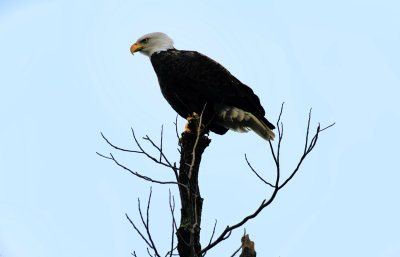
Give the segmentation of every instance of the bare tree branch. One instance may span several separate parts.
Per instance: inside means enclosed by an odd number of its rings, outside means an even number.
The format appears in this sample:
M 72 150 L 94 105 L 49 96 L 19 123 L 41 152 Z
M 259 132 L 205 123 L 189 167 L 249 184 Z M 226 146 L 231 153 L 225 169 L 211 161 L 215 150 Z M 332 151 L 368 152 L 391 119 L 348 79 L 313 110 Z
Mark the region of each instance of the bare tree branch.
M 209 243 L 211 243 L 213 238 L 214 237 L 217 224 L 217 220 L 215 220 L 215 222 L 212 233 L 210 238 Z
M 141 207 L 140 199 L 138 197 L 138 210 L 141 220 L 146 232 L 147 236 L 147 239 L 144 235 L 136 226 L 132 220 L 131 220 L 127 214 L 126 215 L 127 218 L 136 231 L 146 243 L 148 245 L 147 250 L 149 256 L 153 256 L 150 252 L 149 248 L 153 250 L 154 252 L 154 257 L 155 256 L 160 257 L 151 235 L 149 223 L 149 213 L 151 201 L 152 189 L 151 187 L 150 190 L 147 206 L 146 213 L 146 219 L 144 219 Z
M 126 152 L 137 153 L 141 153 L 139 154 L 143 153 L 142 151 L 132 150 L 122 148 L 118 147 L 113 144 L 106 138 L 102 132 L 101 133 L 102 138 L 109 144 L 109 145 L 117 150 L 123 151 Z
M 139 147 L 140 151 L 127 149 L 119 147 L 110 142 L 104 135 L 102 132 L 101 135 L 106 142 L 112 147 L 117 150 L 127 152 L 143 154 L 147 157 L 155 162 L 164 166 L 172 169 L 174 173 L 175 179 L 178 180 L 178 169 L 175 162 L 173 165 L 171 163 L 165 155 L 162 150 L 163 134 L 163 125 L 161 131 L 161 143 L 160 147 L 156 145 L 152 139 L 147 135 L 143 139 L 149 142 L 158 151 L 160 155 L 159 160 L 155 157 L 152 156 L 146 152 L 137 139 L 132 127 L 131 129 L 134 140 L 138 147 Z M 145 180 L 156 183 L 161 184 L 179 184 L 178 182 L 170 181 L 160 181 L 141 174 L 137 172 L 135 172 L 118 162 L 110 152 L 110 157 L 104 155 L 98 152 L 95 152 L 100 156 L 107 159 L 112 160 L 119 166 L 128 171 L 134 175 Z M 163 158 L 166 162 L 166 163 L 162 161 Z M 182 184 L 185 188 L 187 186 Z
M 320 129 L 320 125 L 318 125 L 317 129 L 314 135 L 309 144 L 308 143 L 309 133 L 309 129 L 311 117 L 311 108 L 310 110 L 309 117 L 308 121 L 306 137 L 305 148 L 303 155 L 300 157 L 300 161 L 298 163 L 296 167 L 291 174 L 279 187 L 280 190 L 282 188 L 292 179 L 299 169 L 302 163 L 309 153 L 312 151 L 316 144 L 319 136 L 319 133 L 324 130 L 333 126 L 336 123 L 333 123 L 322 130 Z
M 147 252 L 150 257 L 152 257 L 154 256 L 150 253 L 149 248 L 146 248 Z
M 151 247 L 151 245 L 144 236 L 141 232 L 136 226 L 133 222 L 128 215 L 129 214 L 125 214 L 127 219 L 128 219 L 130 223 L 134 228 L 136 231 L 146 243 L 147 245 Z
M 152 145 L 155 148 L 159 151 L 160 155 L 160 161 L 161 159 L 161 155 L 164 160 L 165 160 L 167 164 L 166 166 L 171 168 L 173 171 L 177 180 L 178 177 L 178 172 L 177 174 L 178 169 L 175 164 L 173 166 L 171 163 L 167 158 L 163 152 L 162 150 L 162 146 L 161 148 L 156 145 L 148 135 L 147 135 L 142 139 L 149 141 Z M 161 162 L 162 161 L 158 162 L 161 163 Z
M 141 151 L 140 153 L 144 154 L 146 156 L 150 159 L 154 161 L 154 162 L 173 169 L 175 168 L 169 163 L 166 163 L 158 161 L 157 158 L 154 157 L 147 153 L 143 148 L 137 139 L 135 134 L 133 128 L 131 128 L 132 134 L 135 141 L 135 142 Z M 152 143 L 152 144 L 157 150 L 161 152 L 160 150 L 148 136 L 147 136 L 143 138 L 143 139 L 147 140 Z M 163 157 L 165 157 L 164 155 Z
M 175 229 L 175 228 L 177 229 L 176 223 L 175 220 L 175 213 L 174 215 L 175 207 L 175 202 L 174 197 L 171 196 L 171 192 L 169 189 L 169 203 L 172 219 L 172 229 L 171 242 L 171 246 L 170 250 L 165 256 L 165 257 L 169 254 L 170 257 L 172 256 L 173 252 L 177 247 L 174 247 Z
M 223 241 L 230 237 L 233 231 L 258 215 L 262 210 L 273 202 L 277 195 L 278 191 L 284 187 L 297 173 L 304 160 L 310 152 L 314 149 L 319 137 L 319 133 L 333 126 L 335 122 L 322 129 L 318 123 L 315 134 L 311 137 L 310 132 L 311 117 L 312 109 L 310 109 L 307 125 L 305 140 L 304 150 L 295 168 L 285 180 L 281 184 L 281 168 L 280 164 L 281 144 L 283 139 L 284 129 L 281 119 L 283 111 L 284 103 L 282 103 L 276 126 L 278 134 L 276 139 L 278 139 L 274 147 L 271 141 L 268 142 L 275 165 L 276 178 L 274 183 L 270 183 L 263 178 L 259 172 L 255 170 L 245 154 L 245 159 L 252 172 L 266 185 L 273 188 L 273 190 L 269 197 L 263 200 L 257 208 L 247 216 L 241 219 L 236 223 L 232 225 L 228 225 L 216 239 L 214 239 L 217 224 L 216 220 L 208 245 L 202 249 L 200 243 L 200 225 L 203 199 L 201 197 L 198 185 L 198 177 L 199 167 L 203 151 L 209 144 L 211 140 L 204 136 L 205 131 L 202 128 L 202 121 L 205 105 L 199 117 L 197 114 L 193 116 L 193 123 L 190 119 L 188 125 L 191 125 L 190 131 L 182 133 L 182 138 L 179 137 L 178 130 L 178 116 L 176 117 L 175 126 L 175 131 L 181 147 L 181 158 L 179 170 L 175 162 L 172 164 L 165 155 L 163 151 L 163 126 L 161 126 L 160 144 L 158 146 L 147 134 L 143 139 L 151 144 L 158 152 L 155 156 L 147 152 L 138 141 L 134 132 L 133 128 L 131 128 L 133 138 L 139 150 L 132 150 L 118 147 L 113 144 L 101 133 L 104 140 L 113 148 L 120 151 L 142 154 L 154 162 L 161 165 L 172 169 L 174 173 L 176 181 L 159 181 L 135 172 L 118 162 L 110 152 L 110 157 L 99 153 L 96 153 L 102 157 L 114 161 L 117 165 L 144 180 L 160 184 L 177 184 L 183 187 L 178 187 L 181 199 L 181 222 L 178 228 L 175 218 L 175 201 L 169 190 L 169 203 L 172 220 L 172 224 L 171 243 L 170 248 L 165 257 L 171 257 L 177 255 L 173 252 L 176 250 L 183 256 L 205 256 L 208 251 Z M 159 253 L 150 233 L 149 220 L 152 190 L 150 187 L 150 192 L 147 204 L 146 217 L 142 214 L 140 199 L 138 199 L 138 209 L 140 217 L 146 233 L 140 231 L 126 213 L 127 218 L 137 232 L 146 243 L 149 256 L 160 257 Z M 233 257 L 243 248 L 243 243 L 240 248 L 233 253 Z M 173 246 L 177 235 L 177 246 Z M 137 256 L 134 251 L 132 256 Z
M 102 157 L 106 159 L 112 160 L 112 158 L 104 155 L 98 152 L 95 153 Z
M 175 127 L 176 136 L 179 142 L 180 139 L 178 131 L 178 113 L 176 116 L 175 122 L 173 123 L 175 126 Z
M 128 171 L 132 174 L 147 181 L 154 182 L 152 183 L 165 184 L 179 184 L 178 182 L 172 181 L 161 181 L 153 179 L 147 176 L 145 176 L 137 172 L 133 171 L 125 166 L 119 163 L 114 157 L 110 152 L 110 154 L 111 158 L 108 158 L 114 161 L 117 165 L 124 169 Z
M 163 124 L 161 128 L 160 144 L 160 148 L 159 152 L 160 152 L 159 160 L 161 163 L 163 154 L 162 148 L 163 146 Z
M 227 239 L 230 235 L 233 230 L 240 227 L 244 224 L 249 220 L 254 218 L 255 217 L 266 207 L 273 201 L 278 191 L 279 190 L 277 186 L 276 186 L 274 191 L 269 200 L 268 201 L 264 200 L 262 202 L 256 211 L 250 215 L 244 218 L 239 222 L 234 225 L 231 226 L 227 226 L 225 229 L 217 239 L 199 252 L 199 254 L 202 254 L 206 252 L 221 242 Z
M 233 257 L 242 249 L 242 245 L 230 256 Z
M 320 133 L 321 132 L 335 125 L 337 123 L 335 122 L 322 129 L 320 129 Z
M 178 145 L 182 144 L 181 143 L 180 141 L 181 139 L 178 132 L 178 115 L 177 113 L 176 118 L 174 123 L 175 127 L 175 130 L 176 136 L 178 140 Z M 181 153 L 181 151 L 178 147 L 177 150 L 179 153 L 180 155 Z
M 134 153 L 143 154 L 153 161 L 166 167 L 172 168 L 174 170 L 178 169 L 170 164 L 167 160 L 166 156 L 160 150 L 160 148 L 155 145 L 148 136 L 145 139 L 151 142 L 153 146 L 157 149 L 167 162 L 168 163 L 163 162 L 152 156 L 145 151 L 136 138 L 135 134 L 134 133 L 133 128 L 131 128 L 133 136 L 138 147 L 139 147 L 140 151 L 127 149 L 119 147 L 113 144 L 107 139 L 101 131 L 101 135 L 106 142 L 112 147 L 117 150 L 121 150 L 119 151 Z M 96 153 L 99 155 L 105 158 L 110 159 L 112 159 L 99 153 Z
M 217 220 L 215 220 L 215 222 L 213 230 L 209 241 L 209 245 L 210 245 L 215 234 L 216 227 L 217 223 Z M 203 257 L 205 256 L 207 252 L 204 252 Z
M 242 250 L 243 245 L 243 241 L 240 246 L 231 256 L 232 257 L 234 257 L 240 250 L 241 248 Z M 244 229 L 244 237 L 246 234 L 246 229 Z
M 306 137 L 304 152 L 305 155 L 308 145 L 308 143 L 309 131 L 311 118 L 312 108 L 310 108 L 308 122 L 307 124 Z
M 245 153 L 245 159 L 248 165 L 255 175 L 266 184 L 272 187 L 273 187 L 275 186 L 265 180 L 259 175 L 257 171 L 255 171 L 255 170 L 250 163 L 247 158 L 247 156 Z
M 143 224 L 144 225 L 149 239 L 156 256 L 160 256 L 153 241 L 150 231 L 149 222 L 149 212 L 151 200 L 152 193 L 152 189 L 150 186 L 150 191 L 147 205 L 146 216 L 146 224 L 144 221 L 142 213 L 140 207 L 140 201 L 138 198 L 139 212 L 139 213 L 141 217 Z
M 241 221 L 231 226 L 227 226 L 225 229 L 215 241 L 211 243 L 199 252 L 199 254 L 205 254 L 209 250 L 221 242 L 229 237 L 231 233 L 234 229 L 238 228 L 244 224 L 249 220 L 255 217 L 266 207 L 274 200 L 279 190 L 281 189 L 292 179 L 299 169 L 302 163 L 308 154 L 312 151 L 316 144 L 320 131 L 321 133 L 320 125 L 318 125 L 317 130 L 314 136 L 308 145 L 308 143 L 310 122 L 311 118 L 311 110 L 310 110 L 307 128 L 306 141 L 305 148 L 304 152 L 299 161 L 296 167 L 289 177 L 280 185 L 279 185 L 281 173 L 280 168 L 280 148 L 283 136 L 283 123 L 280 121 L 283 110 L 284 102 L 282 105 L 277 123 L 278 137 L 277 150 L 276 154 L 274 148 L 272 145 L 271 141 L 269 141 L 270 149 L 275 163 L 276 169 L 276 180 L 274 185 L 268 182 L 259 175 L 257 171 L 255 171 L 248 160 L 246 154 L 245 157 L 246 161 L 251 170 L 255 173 L 260 180 L 266 184 L 274 188 L 274 190 L 271 195 L 268 201 L 264 199 L 258 208 L 258 209 L 251 214 L 242 219 Z M 323 129 L 327 129 L 335 124 L 332 124 Z

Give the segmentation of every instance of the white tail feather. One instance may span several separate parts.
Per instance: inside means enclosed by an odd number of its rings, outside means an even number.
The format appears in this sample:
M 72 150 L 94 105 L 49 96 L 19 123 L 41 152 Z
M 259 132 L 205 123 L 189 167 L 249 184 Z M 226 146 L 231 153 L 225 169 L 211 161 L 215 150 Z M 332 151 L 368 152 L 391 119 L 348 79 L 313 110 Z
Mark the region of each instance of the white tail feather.
M 250 129 L 266 140 L 274 140 L 275 135 L 269 127 L 251 113 L 240 109 L 235 107 L 225 106 L 220 110 L 219 117 L 223 126 L 227 128 L 238 132 L 242 132 L 246 133 Z

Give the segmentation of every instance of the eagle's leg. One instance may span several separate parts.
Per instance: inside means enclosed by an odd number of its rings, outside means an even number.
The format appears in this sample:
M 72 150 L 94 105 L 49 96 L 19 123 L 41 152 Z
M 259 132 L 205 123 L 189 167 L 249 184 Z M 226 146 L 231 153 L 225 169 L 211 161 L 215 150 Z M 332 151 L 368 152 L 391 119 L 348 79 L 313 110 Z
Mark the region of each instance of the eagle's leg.
M 200 116 L 195 112 L 193 112 L 192 116 L 188 117 L 187 116 L 187 121 L 188 121 L 186 125 L 185 126 L 185 131 L 182 133 L 192 133 L 192 130 L 196 130 L 200 121 Z M 203 130 L 205 127 L 206 126 L 202 123 L 200 126 L 200 130 Z
M 187 117 L 187 121 L 188 121 L 185 126 L 185 129 L 183 133 L 191 133 L 191 131 L 189 127 L 190 125 L 190 123 L 193 118 L 194 117 Z

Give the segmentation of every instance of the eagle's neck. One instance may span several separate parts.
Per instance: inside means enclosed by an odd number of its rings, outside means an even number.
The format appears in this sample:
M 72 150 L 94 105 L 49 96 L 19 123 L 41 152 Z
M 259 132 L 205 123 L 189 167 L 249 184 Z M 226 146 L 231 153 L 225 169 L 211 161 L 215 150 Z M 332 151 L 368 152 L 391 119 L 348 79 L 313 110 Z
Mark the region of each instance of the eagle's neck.
M 167 49 L 162 51 L 156 52 L 155 52 L 150 56 L 149 57 L 153 67 L 158 77 L 163 75 L 159 72 L 163 69 L 164 66 L 164 70 L 166 68 L 164 64 L 163 66 L 164 63 L 169 63 L 170 66 L 172 60 L 174 60 L 174 58 L 172 57 L 176 56 L 176 54 L 177 50 L 174 48 L 171 49 Z M 168 67 L 171 68 L 173 67 Z
M 174 47 L 168 47 L 164 48 L 158 49 L 152 52 L 149 56 L 150 58 L 155 52 L 157 54 L 161 52 L 167 51 L 171 49 L 174 49 Z
M 150 45 L 143 50 L 142 51 L 144 54 L 150 57 L 155 53 L 158 53 L 169 50 L 170 49 L 174 49 L 173 42 L 173 40 L 167 36 L 166 35 L 164 36 L 152 39 L 151 45 Z

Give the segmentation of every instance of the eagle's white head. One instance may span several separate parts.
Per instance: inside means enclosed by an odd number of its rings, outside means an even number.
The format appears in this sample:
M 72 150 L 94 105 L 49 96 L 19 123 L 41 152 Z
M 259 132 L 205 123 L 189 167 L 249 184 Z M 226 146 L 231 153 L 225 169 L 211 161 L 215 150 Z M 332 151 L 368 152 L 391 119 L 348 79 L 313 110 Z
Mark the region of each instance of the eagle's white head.
M 173 40 L 167 35 L 161 32 L 153 32 L 155 33 L 150 33 L 145 35 L 141 37 L 131 46 L 130 50 L 132 54 L 139 51 L 139 52 L 150 57 L 153 53 L 155 53 L 168 50 L 169 49 L 173 49 Z

